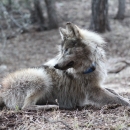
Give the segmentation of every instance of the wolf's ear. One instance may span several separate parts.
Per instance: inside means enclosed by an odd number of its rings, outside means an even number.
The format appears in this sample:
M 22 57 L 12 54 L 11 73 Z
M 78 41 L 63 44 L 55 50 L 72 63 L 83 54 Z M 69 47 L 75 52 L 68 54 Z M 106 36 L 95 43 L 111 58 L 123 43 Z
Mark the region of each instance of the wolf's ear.
M 79 30 L 77 26 L 72 23 L 68 22 L 66 25 L 66 29 L 68 34 L 73 37 L 80 38 Z
M 59 31 L 62 39 L 63 40 L 67 37 L 67 33 L 66 29 L 59 27 Z

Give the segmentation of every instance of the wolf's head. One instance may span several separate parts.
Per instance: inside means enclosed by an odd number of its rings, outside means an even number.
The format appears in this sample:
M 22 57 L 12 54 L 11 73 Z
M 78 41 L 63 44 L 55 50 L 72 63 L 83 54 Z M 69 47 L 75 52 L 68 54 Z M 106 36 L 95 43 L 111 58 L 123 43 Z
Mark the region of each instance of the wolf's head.
M 81 72 L 86 71 L 84 70 L 88 68 L 94 63 L 99 64 L 99 62 L 103 60 L 105 55 L 104 56 L 104 51 L 102 48 L 103 44 L 105 43 L 103 39 L 97 34 L 96 33 L 81 29 L 75 25 L 71 23 L 67 23 L 66 25 L 66 29 L 62 28 L 59 28 L 60 34 L 61 34 L 62 42 L 60 46 L 60 51 L 57 64 L 54 66 L 56 69 L 65 70 L 72 68 L 78 72 L 80 71 Z

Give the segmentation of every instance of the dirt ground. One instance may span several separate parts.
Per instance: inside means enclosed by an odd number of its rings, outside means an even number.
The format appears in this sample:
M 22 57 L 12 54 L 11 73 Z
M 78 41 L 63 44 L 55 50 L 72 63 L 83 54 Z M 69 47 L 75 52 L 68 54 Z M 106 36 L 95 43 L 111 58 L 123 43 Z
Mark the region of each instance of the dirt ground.
M 126 130 L 130 129 L 130 108 L 121 106 L 115 106 L 104 106 L 101 110 L 87 109 L 70 111 L 66 110 L 39 111 L 23 111 L 17 110 L 13 111 L 5 110 L 0 111 L 0 130 L 43 130 L 66 130 L 70 129 L 75 130 L 100 130 L 98 129 L 107 130 Z M 54 57 L 57 53 L 56 45 L 60 44 L 60 36 L 57 28 L 54 30 L 39 32 L 32 30 L 27 33 L 19 35 L 13 39 L 7 40 L 5 47 L 3 48 L 4 44 L 0 43 L 0 80 L 7 74 L 14 71 L 22 68 L 26 68 L 34 66 L 38 66 L 44 63 L 49 59 Z M 107 32 L 102 34 L 107 42 L 106 48 L 107 58 L 108 76 L 105 82 L 104 87 L 112 88 L 118 92 L 126 98 L 130 98 L 130 35 L 130 18 L 129 14 L 130 10 L 130 4 L 129 0 L 126 0 L 127 4 L 126 9 L 126 16 L 127 16 L 124 20 L 120 21 L 113 19 L 117 11 L 117 7 L 114 6 L 117 5 L 117 0 L 114 1 L 110 0 L 109 3 L 109 12 L 110 20 L 111 32 Z M 58 0 L 56 4 L 60 26 L 65 26 L 65 23 L 69 21 L 74 23 L 83 28 L 88 28 L 90 24 L 91 6 L 90 0 L 84 0 L 80 1 L 70 0 L 62 1 Z

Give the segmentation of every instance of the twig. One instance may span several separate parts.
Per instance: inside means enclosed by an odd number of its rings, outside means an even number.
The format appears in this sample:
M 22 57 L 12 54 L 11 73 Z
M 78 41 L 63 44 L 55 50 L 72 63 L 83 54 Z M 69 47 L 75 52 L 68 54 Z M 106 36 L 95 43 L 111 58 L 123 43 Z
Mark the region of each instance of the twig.
M 0 8 L 3 13 L 5 21 L 8 27 L 9 30 L 10 26 L 9 21 L 11 21 L 21 30 L 18 30 L 15 34 L 15 35 L 11 36 L 13 35 L 7 37 L 7 39 L 9 39 L 14 37 L 16 37 L 14 36 L 18 34 L 18 32 L 23 33 L 28 31 L 29 30 L 25 28 L 25 26 L 20 25 L 17 20 L 13 17 L 13 15 L 8 12 L 5 6 L 1 3 L 0 6 Z
M 60 107 L 57 105 L 32 105 L 24 109 L 27 110 L 47 110 L 54 109 L 58 109 Z
M 68 129 L 69 130 L 73 130 L 69 125 L 64 122 L 59 120 L 55 121 L 52 121 L 48 119 L 45 117 L 44 116 L 44 120 L 49 122 L 52 123 L 58 123 L 59 122 L 66 126 Z
M 15 18 L 11 15 L 10 14 L 10 19 L 13 21 L 16 26 L 20 28 L 20 32 L 24 33 L 22 32 L 27 32 L 29 30 L 25 29 L 25 27 L 20 25 L 16 20 L 17 19 L 13 19 Z M 21 31 L 21 30 L 22 30 L 23 31 Z

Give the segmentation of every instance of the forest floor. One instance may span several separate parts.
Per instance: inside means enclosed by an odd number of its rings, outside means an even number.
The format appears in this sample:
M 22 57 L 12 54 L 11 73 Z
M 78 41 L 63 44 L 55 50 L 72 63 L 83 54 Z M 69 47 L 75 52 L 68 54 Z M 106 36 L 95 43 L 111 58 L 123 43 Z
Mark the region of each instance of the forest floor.
M 40 129 L 49 130 L 66 130 L 70 129 L 75 130 L 100 130 L 98 129 L 107 130 L 107 129 L 114 130 L 126 130 L 130 129 L 130 108 L 122 106 L 105 106 L 100 110 L 88 109 L 68 111 L 68 110 L 36 111 L 28 111 L 14 110 L 16 111 L 4 110 L 0 111 L 0 130 L 36 130 Z M 6 41 L 6 44 L 0 43 L 0 80 L 7 74 L 14 71 L 22 68 L 26 68 L 34 66 L 38 66 L 44 63 L 49 59 L 54 57 L 57 53 L 56 45 L 60 44 L 60 36 L 57 28 L 54 30 L 39 32 L 32 30 L 27 33 L 22 34 L 15 37 Z M 130 4 L 128 0 L 127 0 L 126 17 L 125 19 L 120 21 L 113 19 L 116 14 L 117 9 L 118 8 L 114 6 L 117 5 L 117 1 L 109 0 L 109 10 L 111 31 L 106 33 L 102 34 L 106 40 L 107 44 L 105 48 L 107 55 L 108 76 L 105 82 L 104 86 L 107 87 L 112 88 L 125 97 L 130 99 L 130 16 L 128 16 L 130 11 Z M 59 0 L 56 5 L 58 12 L 58 16 L 60 21 L 60 25 L 64 27 L 66 22 L 70 21 L 74 23 L 83 28 L 88 28 L 90 24 L 91 6 L 90 0 L 76 0 L 78 1 L 71 0 L 61 1 Z

